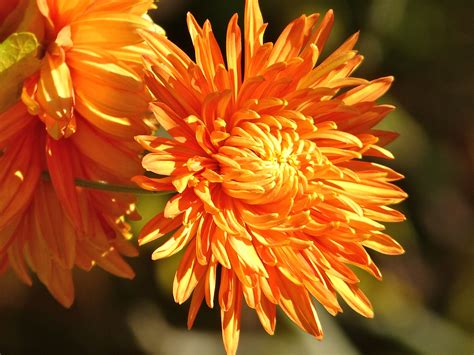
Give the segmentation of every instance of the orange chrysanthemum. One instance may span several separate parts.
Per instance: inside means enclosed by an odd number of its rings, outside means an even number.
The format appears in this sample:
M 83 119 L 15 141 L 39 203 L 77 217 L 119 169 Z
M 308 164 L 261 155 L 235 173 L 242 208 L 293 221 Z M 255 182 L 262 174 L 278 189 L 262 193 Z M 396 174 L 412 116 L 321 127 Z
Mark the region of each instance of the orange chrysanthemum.
M 152 127 L 147 123 L 149 95 L 143 82 L 143 73 L 139 67 L 140 55 L 147 50 L 137 31 L 141 29 L 155 29 L 154 25 L 143 16 L 153 4 L 153 0 L 37 0 L 37 6 L 44 22 L 44 36 L 42 42 L 45 51 L 40 71 L 25 82 L 21 101 L 0 116 L 0 271 L 11 266 L 25 283 L 32 284 L 27 265 L 34 270 L 56 299 L 66 306 L 70 306 L 74 295 L 71 270 L 75 265 L 87 271 L 96 264 L 118 276 L 130 278 L 135 274 L 121 255 L 136 255 L 136 249 L 127 241 L 131 236 L 123 215 L 134 216 L 133 206 L 134 197 L 126 194 L 87 189 L 74 185 L 77 179 L 128 185 L 131 177 L 142 172 L 139 157 L 141 147 L 133 141 L 133 135 L 151 133 Z
M 217 269 L 221 269 L 218 296 L 221 313 L 223 338 L 227 353 L 235 354 L 238 342 L 242 296 L 249 307 L 255 309 L 265 330 L 273 335 L 277 305 L 301 328 L 319 339 L 323 334 L 311 299 L 312 295 L 333 315 L 341 311 L 337 298 L 338 293 L 354 310 L 367 317 L 373 316 L 371 305 L 358 286 L 358 278 L 346 264 L 356 265 L 380 279 L 381 275 L 364 247 L 388 254 L 403 254 L 402 247 L 384 233 L 382 222 L 399 222 L 404 215 L 386 206 L 402 201 L 407 195 L 390 182 L 400 179 L 401 175 L 382 165 L 361 160 L 362 156 L 393 157 L 382 147 L 394 138 L 395 134 L 373 129 L 394 107 L 374 103 L 388 89 L 393 79 L 388 77 L 370 81 L 350 76 L 363 59 L 352 49 L 357 39 L 357 33 L 317 66 L 318 59 L 333 23 L 333 13 L 329 11 L 318 25 L 318 14 L 298 18 L 285 29 L 275 44 L 262 42 L 265 28 L 257 0 L 247 0 L 245 12 L 244 65 L 241 69 L 241 36 L 236 14 L 230 21 L 227 33 L 226 66 L 208 20 L 201 29 L 192 16 L 188 15 L 188 26 L 195 49 L 196 63 L 163 36 L 145 33 L 144 37 L 156 53 L 147 59 L 150 70 L 146 81 L 158 100 L 152 105 L 156 118 L 172 138 L 141 136 L 136 138 L 149 153 L 142 161 L 144 169 L 165 177 L 154 178 L 139 176 L 134 179 L 142 188 L 154 191 L 169 190 L 178 192 L 168 202 L 164 210 L 149 222 L 141 232 L 140 243 L 144 244 L 171 233 L 171 237 L 153 253 L 153 260 L 168 257 L 186 248 L 175 277 L 173 289 L 175 301 L 183 303 L 192 295 L 188 324 L 191 328 L 202 301 L 213 307 L 216 287 Z

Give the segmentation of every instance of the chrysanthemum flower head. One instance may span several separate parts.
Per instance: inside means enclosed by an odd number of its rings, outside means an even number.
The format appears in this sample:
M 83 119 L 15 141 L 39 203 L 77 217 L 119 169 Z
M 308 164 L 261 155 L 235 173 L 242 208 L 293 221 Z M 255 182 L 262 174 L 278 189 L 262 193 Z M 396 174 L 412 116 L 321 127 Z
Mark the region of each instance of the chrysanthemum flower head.
M 188 322 L 191 328 L 203 299 L 212 308 L 217 288 L 225 348 L 230 355 L 236 352 L 239 335 L 242 300 L 256 311 L 265 330 L 273 335 L 277 305 L 301 328 L 319 339 L 323 334 L 312 300 L 313 296 L 333 315 L 341 311 L 337 294 L 362 316 L 373 317 L 371 305 L 358 286 L 359 280 L 347 264 L 356 265 L 380 279 L 380 273 L 365 248 L 370 248 L 386 254 L 400 254 L 404 249 L 385 233 L 381 222 L 403 221 L 403 215 L 387 206 L 402 201 L 407 195 L 391 182 L 403 176 L 384 166 L 362 160 L 364 156 L 393 158 L 383 147 L 396 135 L 373 128 L 394 108 L 388 105 L 378 105 L 375 101 L 387 91 L 393 80 L 391 76 L 371 81 L 350 76 L 363 59 L 353 48 L 359 35 L 354 35 L 323 61 L 318 60 L 333 24 L 333 12 L 328 12 L 320 21 L 318 14 L 300 17 L 288 25 L 275 43 L 263 43 L 265 27 L 257 0 L 247 0 L 245 11 L 245 25 L 243 46 L 236 14 L 228 25 L 225 59 L 218 46 L 209 21 L 202 27 L 188 14 L 188 25 L 195 50 L 195 62 L 163 36 L 144 33 L 144 37 L 155 52 L 148 60 L 150 70 L 146 81 L 158 100 L 152 105 L 156 118 L 172 138 L 141 136 L 136 138 L 149 153 L 143 159 L 143 168 L 163 177 L 154 178 L 139 176 L 134 179 L 143 188 L 154 191 L 171 190 L 177 193 L 168 202 L 164 210 L 149 222 L 142 232 L 140 242 L 144 244 L 171 233 L 170 238 L 153 253 L 153 259 L 162 259 L 186 249 L 174 279 L 174 299 L 181 304 L 192 296 Z
M 24 282 L 31 284 L 28 268 L 32 269 L 55 297 L 65 306 L 71 305 L 74 293 L 71 272 L 74 265 L 87 270 L 97 264 L 108 271 L 121 277 L 132 278 L 134 273 L 121 255 L 136 255 L 136 249 L 126 241 L 132 236 L 124 215 L 137 216 L 133 206 L 134 198 L 128 194 L 108 192 L 77 186 L 76 180 L 128 185 L 131 177 L 142 172 L 139 157 L 142 149 L 132 140 L 135 134 L 150 134 L 153 128 L 148 122 L 148 102 L 150 98 L 144 83 L 140 56 L 148 50 L 137 31 L 159 29 L 144 15 L 153 4 L 153 0 L 36 0 L 37 10 L 41 15 L 44 37 L 40 40 L 44 50 L 40 70 L 25 82 L 21 101 L 0 115 L 0 270 L 11 266 Z

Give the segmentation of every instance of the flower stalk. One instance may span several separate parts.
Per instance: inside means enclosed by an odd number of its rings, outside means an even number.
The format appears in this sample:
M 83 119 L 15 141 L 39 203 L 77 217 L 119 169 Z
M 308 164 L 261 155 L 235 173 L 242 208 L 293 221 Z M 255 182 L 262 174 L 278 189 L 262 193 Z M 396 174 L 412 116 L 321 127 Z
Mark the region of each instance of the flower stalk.
M 123 185 L 113 184 L 103 181 L 94 181 L 75 178 L 74 182 L 76 186 L 85 188 L 89 189 L 105 191 L 120 193 L 125 193 L 137 195 L 144 195 L 165 196 L 170 195 L 174 193 L 173 191 L 150 191 L 144 190 L 138 187 Z M 41 173 L 42 181 L 51 182 L 50 174 L 46 171 Z

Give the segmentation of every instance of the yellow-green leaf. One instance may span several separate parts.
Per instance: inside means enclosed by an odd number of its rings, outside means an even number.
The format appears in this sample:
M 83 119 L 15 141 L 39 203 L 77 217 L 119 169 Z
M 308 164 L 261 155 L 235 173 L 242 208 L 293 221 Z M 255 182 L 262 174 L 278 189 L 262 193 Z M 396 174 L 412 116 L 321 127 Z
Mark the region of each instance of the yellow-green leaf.
M 19 99 L 24 80 L 30 76 L 39 69 L 41 61 L 37 57 L 39 45 L 34 33 L 24 32 L 11 34 L 4 42 L 0 44 L 0 113 L 5 111 Z

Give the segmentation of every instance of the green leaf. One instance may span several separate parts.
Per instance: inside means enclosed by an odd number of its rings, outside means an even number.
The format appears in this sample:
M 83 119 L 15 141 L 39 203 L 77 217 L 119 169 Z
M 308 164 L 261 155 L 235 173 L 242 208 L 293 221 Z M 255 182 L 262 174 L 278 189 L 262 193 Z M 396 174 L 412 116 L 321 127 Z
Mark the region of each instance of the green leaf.
M 37 71 L 40 67 L 41 62 L 37 56 L 39 44 L 34 33 L 22 32 L 10 35 L 4 42 L 0 44 L 0 113 L 5 111 L 19 99 L 24 80 Z

